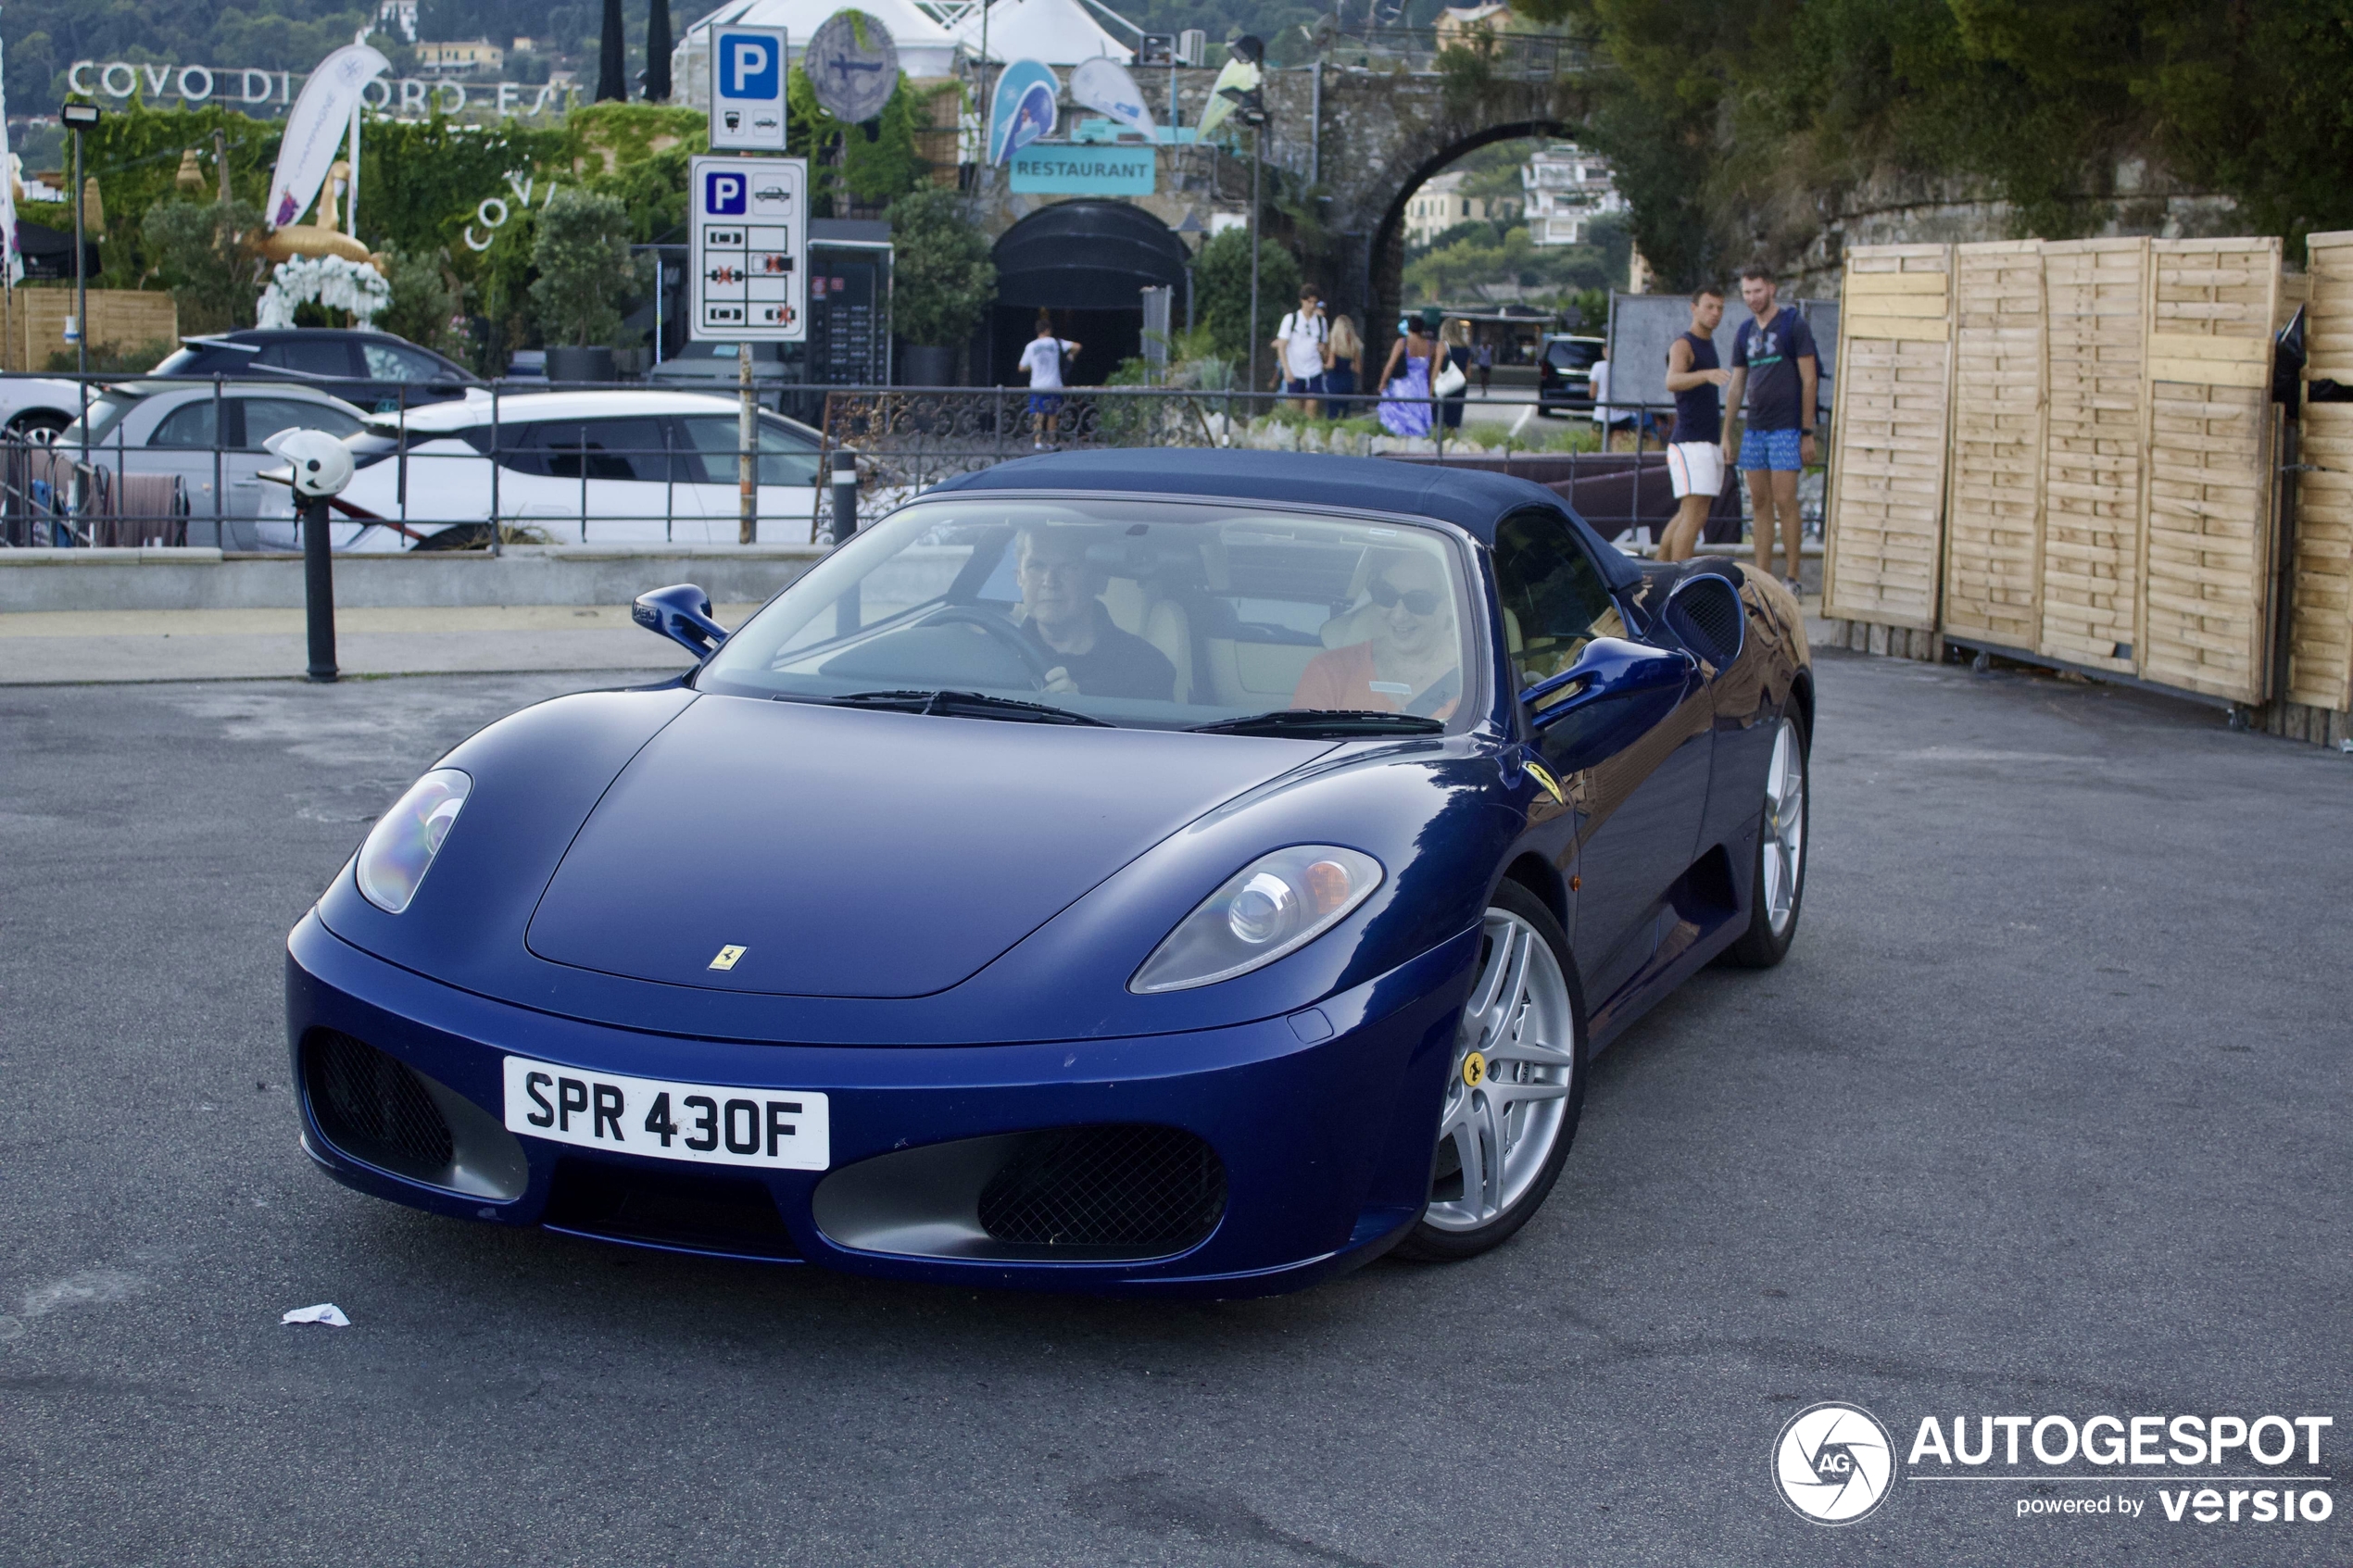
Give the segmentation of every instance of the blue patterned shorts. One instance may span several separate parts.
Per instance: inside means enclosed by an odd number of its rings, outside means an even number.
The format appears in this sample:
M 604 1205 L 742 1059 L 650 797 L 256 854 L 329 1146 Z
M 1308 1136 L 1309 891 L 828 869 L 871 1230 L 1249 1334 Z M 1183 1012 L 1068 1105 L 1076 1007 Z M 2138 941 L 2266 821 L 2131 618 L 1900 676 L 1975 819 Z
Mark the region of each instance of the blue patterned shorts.
M 1743 431 L 1737 467 L 1743 472 L 1764 470 L 1796 471 L 1801 469 L 1800 450 L 1801 432 L 1795 429 L 1759 431 L 1751 429 Z

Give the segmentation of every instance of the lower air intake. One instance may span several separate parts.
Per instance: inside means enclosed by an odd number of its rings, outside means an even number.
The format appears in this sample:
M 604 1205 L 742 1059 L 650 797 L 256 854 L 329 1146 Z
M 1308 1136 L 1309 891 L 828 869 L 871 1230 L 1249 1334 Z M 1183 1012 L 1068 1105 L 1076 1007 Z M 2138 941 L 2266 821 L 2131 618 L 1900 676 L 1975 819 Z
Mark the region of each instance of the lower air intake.
M 1222 1163 L 1207 1142 L 1177 1129 L 1146 1125 L 1103 1125 L 1037 1135 L 988 1181 L 978 1198 L 978 1219 L 989 1236 L 1001 1243 L 1027 1246 L 1112 1247 L 1155 1253 L 1179 1251 L 1205 1238 L 1226 1208 L 1227 1185 Z
M 319 1029 L 305 1036 L 303 1057 L 306 1091 L 317 1123 L 329 1141 L 353 1158 L 413 1179 L 439 1182 L 452 1164 L 455 1146 L 451 1128 L 417 1073 L 396 1058 L 339 1031 Z
M 666 1171 L 569 1158 L 559 1160 L 542 1223 L 551 1227 L 610 1240 L 737 1257 L 791 1260 L 799 1256 L 766 1185 L 757 1178 Z

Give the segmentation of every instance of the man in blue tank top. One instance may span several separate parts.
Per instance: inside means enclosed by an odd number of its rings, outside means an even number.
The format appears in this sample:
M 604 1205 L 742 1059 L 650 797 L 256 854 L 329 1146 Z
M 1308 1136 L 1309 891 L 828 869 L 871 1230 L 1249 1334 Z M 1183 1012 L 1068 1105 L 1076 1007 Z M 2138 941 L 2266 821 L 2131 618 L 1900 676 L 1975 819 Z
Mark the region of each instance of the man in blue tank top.
M 1720 368 L 1713 338 L 1726 307 L 1721 290 L 1705 285 L 1691 296 L 1691 329 L 1674 339 L 1668 349 L 1666 387 L 1675 396 L 1675 423 L 1667 451 L 1669 475 L 1679 511 L 1659 539 L 1659 557 L 1668 560 L 1688 559 L 1694 552 L 1706 518 L 1720 492 L 1723 472 L 1720 389 L 1730 381 L 1730 372 Z

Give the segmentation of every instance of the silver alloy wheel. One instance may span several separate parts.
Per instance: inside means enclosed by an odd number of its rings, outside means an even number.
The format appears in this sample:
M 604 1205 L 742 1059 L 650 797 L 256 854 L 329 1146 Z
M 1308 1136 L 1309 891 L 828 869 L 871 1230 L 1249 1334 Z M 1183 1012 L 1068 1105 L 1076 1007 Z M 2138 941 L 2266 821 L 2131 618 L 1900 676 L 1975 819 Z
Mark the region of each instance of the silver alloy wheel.
M 1484 918 L 1485 956 L 1460 1025 L 1439 1135 L 1440 1148 L 1427 1223 L 1442 1231 L 1467 1232 L 1491 1223 L 1524 1196 L 1544 1169 L 1560 1136 L 1576 1064 L 1574 1023 L 1567 984 L 1551 944 L 1528 922 L 1504 909 L 1489 908 Z M 1459 1176 L 1460 1193 L 1446 1195 Z
M 1771 933 L 1777 937 L 1785 935 L 1793 920 L 1804 866 L 1806 760 L 1799 731 L 1793 718 L 1780 719 L 1768 768 L 1764 805 L 1761 891 Z

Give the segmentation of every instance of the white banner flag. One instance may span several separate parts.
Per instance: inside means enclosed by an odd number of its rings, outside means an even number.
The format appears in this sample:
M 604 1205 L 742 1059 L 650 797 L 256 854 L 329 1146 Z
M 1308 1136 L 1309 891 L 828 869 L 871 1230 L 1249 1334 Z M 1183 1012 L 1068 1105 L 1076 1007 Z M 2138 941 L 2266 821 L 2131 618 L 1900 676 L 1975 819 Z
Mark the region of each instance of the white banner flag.
M 18 243 L 15 201 L 15 169 L 6 133 L 5 91 L 0 89 L 0 249 L 5 249 L 5 263 L 0 265 L 0 276 L 10 288 L 22 280 L 23 267 Z M 0 62 L 0 79 L 5 77 L 4 62 Z
M 1080 62 L 1072 72 L 1070 89 L 1074 101 L 1104 114 L 1141 134 L 1148 142 L 1156 140 L 1155 122 L 1140 91 L 1129 72 L 1119 63 L 1108 57 L 1096 57 Z
M 266 220 L 272 229 L 290 225 L 308 210 L 340 149 L 366 83 L 390 69 L 384 55 L 365 44 L 350 44 L 330 53 L 310 75 L 286 119 L 281 152 L 265 210 Z

